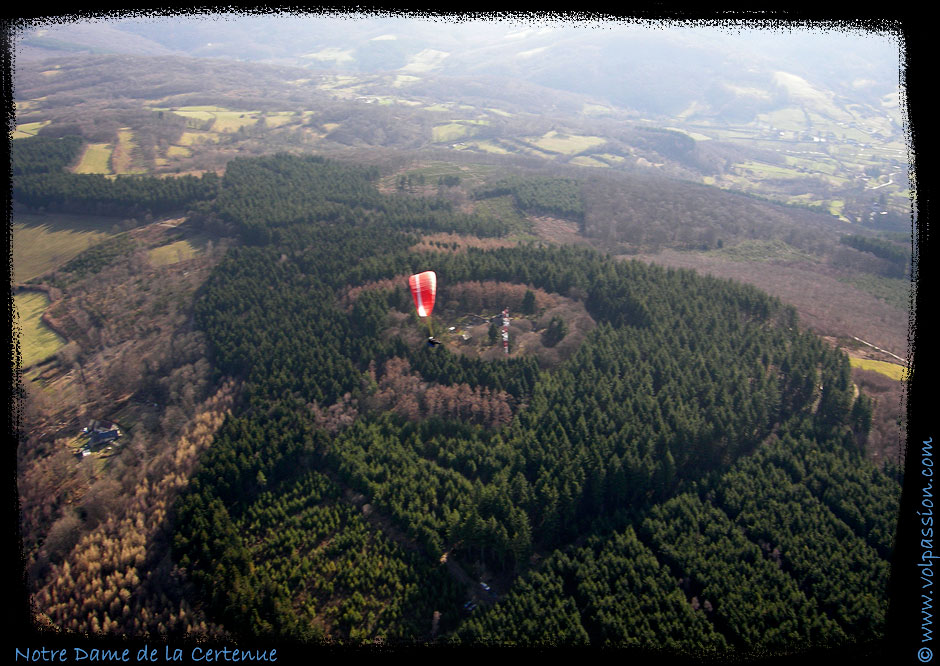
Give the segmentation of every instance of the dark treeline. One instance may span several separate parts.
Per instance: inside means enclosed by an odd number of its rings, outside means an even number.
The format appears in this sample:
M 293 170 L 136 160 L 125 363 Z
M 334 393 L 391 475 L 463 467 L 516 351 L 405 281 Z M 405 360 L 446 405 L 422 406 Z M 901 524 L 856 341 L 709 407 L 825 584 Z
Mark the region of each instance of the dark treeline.
M 147 214 L 156 215 L 183 212 L 196 202 L 214 198 L 217 194 L 220 178 L 211 171 L 199 177 L 187 175 L 177 177 L 159 178 L 147 176 L 119 176 L 113 179 L 99 174 L 77 174 L 65 172 L 46 173 L 26 174 L 14 178 L 12 190 L 13 200 L 33 208 L 60 212 L 139 217 Z
M 19 177 L 25 174 L 36 173 L 50 173 L 63 170 L 77 159 L 84 144 L 83 138 L 76 136 L 67 136 L 60 138 L 53 138 L 38 136 L 13 141 L 11 145 L 11 153 L 12 173 L 14 177 Z
M 271 157 L 233 160 L 227 168 L 218 199 L 211 205 L 202 206 L 199 210 L 207 219 L 216 218 L 234 227 L 249 244 L 265 244 L 271 242 L 277 230 L 296 223 L 331 222 L 345 227 L 354 226 L 374 218 L 396 230 L 451 231 L 482 236 L 499 236 L 508 232 L 507 225 L 497 220 L 481 218 L 453 211 L 452 203 L 440 198 L 420 198 L 404 195 L 384 196 L 375 187 L 378 169 L 347 165 L 315 156 L 294 156 L 279 154 Z
M 894 480 L 863 462 L 866 404 L 854 398 L 847 358 L 799 328 L 793 309 L 747 285 L 631 262 L 619 262 L 582 248 L 532 246 L 436 254 L 410 252 L 414 228 L 461 231 L 477 222 L 430 203 L 419 225 L 408 224 L 406 197 L 384 197 L 368 187 L 372 173 L 316 159 L 281 156 L 234 164 L 217 200 L 202 211 L 235 226 L 252 245 L 233 249 L 212 274 L 196 306 L 196 322 L 206 332 L 218 370 L 245 379 L 244 406 L 222 428 L 175 513 L 174 556 L 200 588 L 211 614 L 234 632 L 320 639 L 325 625 L 334 639 L 427 640 L 437 610 L 437 636 L 461 641 L 610 644 L 687 650 L 752 649 L 865 640 L 882 634 Z M 506 281 L 580 298 L 598 325 L 569 359 L 548 371 L 526 357 L 486 362 L 386 336 L 388 314 L 412 311 L 406 287 L 363 290 L 348 309 L 338 300 L 346 288 L 423 270 L 432 265 L 442 285 L 485 280 Z M 509 425 L 490 429 L 439 410 L 423 421 L 375 409 L 376 371 L 401 358 L 424 383 L 505 391 L 520 408 Z M 501 580 L 502 601 L 465 617 L 460 605 L 470 597 L 439 561 L 445 550 L 475 572 Z M 401 534 L 393 541 L 349 508 L 347 492 L 358 493 Z
M 475 196 L 480 199 L 512 194 L 517 206 L 523 211 L 532 213 L 554 215 L 583 222 L 585 212 L 580 182 L 575 179 L 543 177 L 521 177 L 513 176 L 501 180 L 476 191 Z
M 845 235 L 840 238 L 840 242 L 863 252 L 870 253 L 890 263 L 891 267 L 891 277 L 903 277 L 910 272 L 910 249 L 890 241 L 861 235 Z
M 77 136 L 64 136 L 60 138 L 38 136 L 14 141 L 11 153 L 13 172 L 12 197 L 15 202 L 37 209 L 62 212 L 123 216 L 130 217 L 184 212 L 196 202 L 217 198 L 220 180 L 214 172 L 208 172 L 200 177 L 186 176 L 163 178 L 135 175 L 110 178 L 100 174 L 77 174 L 66 171 L 66 167 L 76 160 L 85 141 Z

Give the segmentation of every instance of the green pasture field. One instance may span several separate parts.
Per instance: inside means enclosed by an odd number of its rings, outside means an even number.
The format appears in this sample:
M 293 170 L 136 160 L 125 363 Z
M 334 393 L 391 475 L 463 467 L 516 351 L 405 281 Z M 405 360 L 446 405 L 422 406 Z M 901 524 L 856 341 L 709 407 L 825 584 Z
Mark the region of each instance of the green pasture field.
M 593 156 L 585 156 L 581 155 L 571 159 L 569 163 L 581 166 L 598 167 L 607 167 L 611 166 L 607 162 L 597 159 Z
M 168 265 L 189 259 L 196 255 L 198 251 L 188 240 L 182 240 L 170 244 L 151 249 L 148 253 L 149 262 L 154 266 L 161 266 Z
M 104 174 L 108 175 L 112 174 L 110 163 L 113 148 L 112 144 L 104 143 L 96 143 L 92 144 L 88 144 L 78 164 L 74 169 L 74 173 Z
M 218 134 L 208 132 L 186 131 L 181 136 L 177 145 L 184 147 L 187 147 L 207 142 L 216 143 L 220 140 Z
M 36 135 L 40 129 L 52 122 L 47 120 L 43 121 L 22 124 L 16 126 L 16 130 L 13 132 L 12 139 L 32 137 Z
M 754 160 L 733 164 L 734 168 L 745 170 L 760 178 L 801 178 L 806 176 L 791 167 L 784 166 L 755 161 Z
M 897 381 L 905 381 L 907 377 L 907 368 L 898 364 L 880 361 L 850 357 L 850 363 L 852 367 L 875 371 Z
M 455 141 L 465 137 L 472 136 L 476 131 L 475 125 L 483 125 L 489 123 L 484 120 L 457 120 L 450 123 L 439 125 L 432 128 L 432 140 L 436 143 L 443 143 Z
M 22 367 L 27 367 L 44 360 L 56 353 L 67 342 L 60 336 L 42 322 L 40 318 L 49 304 L 49 299 L 44 293 L 28 291 L 14 294 L 16 308 L 19 315 L 20 333 L 20 344 L 22 359 Z
M 511 152 L 491 140 L 485 140 L 468 143 L 468 147 L 485 152 L 497 154 L 512 154 Z
M 15 282 L 24 282 L 42 275 L 64 264 L 88 248 L 101 242 L 113 234 L 114 219 L 60 214 L 35 215 L 14 213 L 12 226 L 13 238 L 12 256 Z
M 285 126 L 301 119 L 301 115 L 293 112 L 269 112 L 264 117 L 266 125 L 270 128 L 276 128 Z
M 681 128 L 675 127 L 666 127 L 666 129 L 682 133 L 697 141 L 706 141 L 711 140 L 711 137 L 703 134 L 686 130 Z
M 169 107 L 154 107 L 152 110 L 170 112 L 183 117 L 201 121 L 213 120 L 212 131 L 225 133 L 237 131 L 240 127 L 254 125 L 260 116 L 261 111 L 237 111 L 217 106 L 206 105 L 205 106 Z
M 181 157 L 184 158 L 192 156 L 192 150 L 184 146 L 174 145 L 167 146 L 166 157 L 169 158 L 177 158 Z
M 212 127 L 213 131 L 225 133 L 230 132 L 236 132 L 239 128 L 254 125 L 257 121 L 259 112 L 220 111 L 215 114 L 215 122 Z
M 548 132 L 540 138 L 530 141 L 530 143 L 539 148 L 567 155 L 574 155 L 595 146 L 603 144 L 606 140 L 597 136 L 593 136 L 569 134 L 564 134 L 553 130 Z
M 803 252 L 781 240 L 745 240 L 733 246 L 705 252 L 704 254 L 726 258 L 735 261 L 769 261 L 778 260 L 818 262 L 817 258 Z
M 627 160 L 625 157 L 621 155 L 608 153 L 595 153 L 590 155 L 592 158 L 603 161 L 609 164 L 618 163 L 616 164 L 623 163 Z

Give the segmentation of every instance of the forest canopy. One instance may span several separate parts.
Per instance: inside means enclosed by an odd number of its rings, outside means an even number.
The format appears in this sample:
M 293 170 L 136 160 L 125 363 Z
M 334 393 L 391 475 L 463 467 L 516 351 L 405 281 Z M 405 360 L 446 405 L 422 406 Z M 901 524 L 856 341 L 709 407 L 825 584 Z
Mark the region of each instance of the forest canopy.
M 583 248 L 525 245 L 500 249 L 414 254 L 413 235 L 431 231 L 504 234 L 492 220 L 454 212 L 445 201 L 379 194 L 370 170 L 320 159 L 279 156 L 234 162 L 219 185 L 219 197 L 199 205 L 200 223 L 231 225 L 245 240 L 216 267 L 196 305 L 196 321 L 208 338 L 217 369 L 245 381 L 244 408 L 226 421 L 175 511 L 174 558 L 197 583 L 212 617 L 234 632 L 314 640 L 420 642 L 432 639 L 476 643 L 617 645 L 686 651 L 755 650 L 864 641 L 883 635 L 896 481 L 863 459 L 864 404 L 854 396 L 847 358 L 800 328 L 793 309 L 746 285 L 604 256 Z M 441 285 L 496 280 L 557 294 L 579 294 L 597 326 L 566 361 L 547 369 L 524 355 L 489 362 L 384 336 L 389 315 L 410 312 L 407 285 L 361 290 L 350 308 L 342 298 L 350 289 L 422 270 L 433 265 Z M 467 411 L 409 408 L 403 393 L 394 412 L 376 395 L 411 378 L 467 400 Z M 510 421 L 494 427 L 469 417 L 475 400 L 502 392 L 517 409 Z M 489 593 L 460 581 L 443 562 L 448 559 L 491 584 Z M 352 511 L 348 493 L 364 497 L 370 513 Z M 549 336 L 564 335 L 558 322 Z

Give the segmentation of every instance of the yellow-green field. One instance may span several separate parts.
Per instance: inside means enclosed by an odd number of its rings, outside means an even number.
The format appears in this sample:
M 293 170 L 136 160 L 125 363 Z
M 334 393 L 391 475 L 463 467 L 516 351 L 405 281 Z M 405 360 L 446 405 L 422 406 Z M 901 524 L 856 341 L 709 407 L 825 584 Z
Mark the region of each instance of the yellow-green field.
M 586 115 L 591 115 L 598 116 L 609 115 L 613 113 L 613 109 L 606 106 L 595 104 L 585 103 L 582 107 L 582 112 Z
M 211 129 L 215 132 L 235 132 L 241 127 L 254 125 L 260 116 L 260 111 L 236 111 L 216 106 L 205 106 L 169 107 L 152 107 L 156 111 L 172 112 L 177 115 L 199 121 L 213 121 Z
M 605 139 L 595 136 L 591 136 L 567 134 L 560 133 L 553 130 L 548 132 L 540 138 L 534 140 L 530 140 L 530 143 L 539 148 L 567 155 L 573 155 L 598 145 L 605 143 Z
M 36 363 L 42 361 L 56 353 L 66 342 L 63 338 L 46 326 L 41 320 L 41 316 L 49 304 L 49 298 L 42 292 L 21 292 L 14 295 L 20 326 L 20 344 L 22 359 L 22 367 L 27 367 Z
M 469 144 L 469 147 L 477 149 L 486 152 L 498 154 L 512 154 L 508 150 L 490 140 L 486 140 L 482 141 L 476 141 Z
M 153 266 L 161 266 L 168 265 L 192 258 L 197 252 L 196 248 L 188 241 L 183 240 L 155 248 L 149 251 L 148 255 L 149 261 Z
M 112 174 L 110 163 L 113 148 L 112 144 L 104 143 L 95 143 L 93 144 L 88 144 L 78 164 L 73 171 L 76 173 L 103 174 Z
M 235 132 L 242 127 L 252 126 L 257 123 L 258 117 L 258 112 L 223 111 L 215 113 L 215 122 L 211 128 L 215 131 L 224 133 Z
M 444 142 L 449 142 L 472 136 L 476 131 L 475 125 L 483 125 L 489 123 L 484 120 L 463 120 L 461 121 L 455 121 L 447 124 L 435 126 L 432 130 L 432 140 L 437 143 Z
M 170 145 L 167 149 L 166 155 L 168 158 L 181 157 L 183 158 L 192 156 L 192 151 L 188 148 L 184 146 Z
M 732 246 L 727 246 L 721 249 L 709 250 L 703 254 L 725 258 L 735 261 L 753 262 L 758 261 L 799 261 L 816 262 L 818 259 L 794 247 L 779 239 L 769 240 L 755 240 L 749 239 Z
M 767 178 L 799 178 L 805 177 L 793 168 L 785 165 L 776 165 L 765 162 L 751 161 L 735 163 L 734 168 L 758 178 L 762 179 Z
M 603 161 L 596 159 L 592 156 L 578 156 L 571 159 L 570 163 L 582 166 L 601 167 L 607 167 L 610 165 Z
M 850 357 L 850 363 L 852 367 L 857 367 L 863 369 L 876 371 L 897 381 L 902 381 L 906 380 L 907 368 L 901 365 L 887 362 Z
M 272 128 L 277 128 L 291 123 L 300 119 L 300 115 L 293 112 L 270 112 L 264 117 L 267 127 Z
M 219 135 L 207 132 L 185 131 L 181 136 L 177 145 L 185 147 L 196 145 L 203 143 L 217 143 L 219 140 Z
M 45 121 L 35 122 L 18 125 L 13 133 L 12 138 L 14 139 L 31 137 L 36 135 L 41 128 L 47 126 L 51 121 Z
M 12 220 L 13 244 L 12 251 L 15 282 L 26 282 L 64 264 L 86 249 L 112 235 L 111 228 L 115 221 L 89 216 L 55 215 L 29 215 L 16 213 Z

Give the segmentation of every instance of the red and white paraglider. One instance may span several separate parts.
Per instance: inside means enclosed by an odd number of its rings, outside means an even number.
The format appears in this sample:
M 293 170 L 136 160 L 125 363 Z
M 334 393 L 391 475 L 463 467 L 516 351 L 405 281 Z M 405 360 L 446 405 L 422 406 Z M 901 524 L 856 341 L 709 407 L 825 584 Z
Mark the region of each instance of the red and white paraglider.
M 430 315 L 433 309 L 436 295 L 437 280 L 435 272 L 431 271 L 426 271 L 409 276 L 409 284 L 417 312 L 418 316 L 422 318 L 427 317 L 429 334 L 428 343 L 430 347 L 441 343 L 434 339 L 431 327 Z

